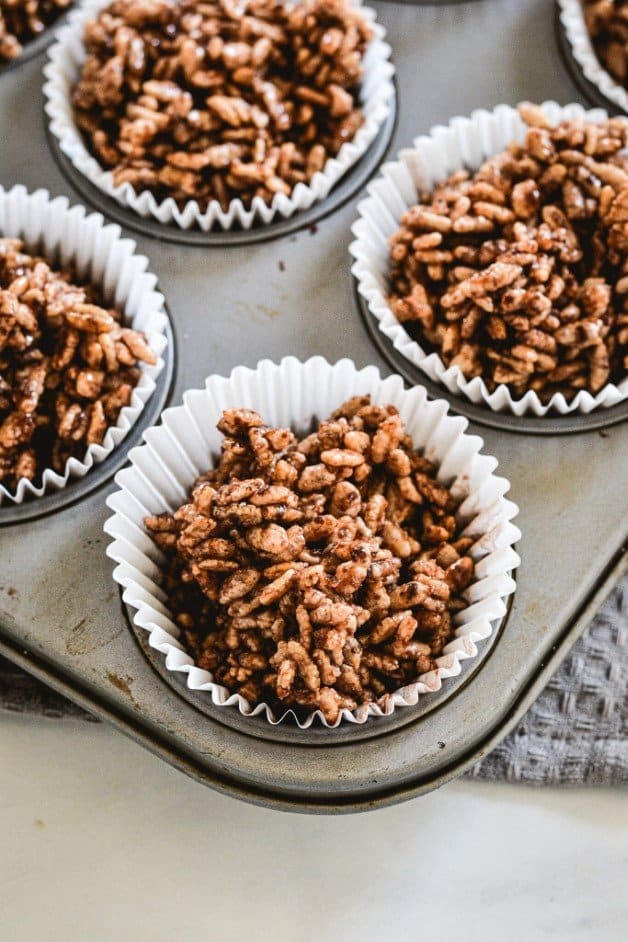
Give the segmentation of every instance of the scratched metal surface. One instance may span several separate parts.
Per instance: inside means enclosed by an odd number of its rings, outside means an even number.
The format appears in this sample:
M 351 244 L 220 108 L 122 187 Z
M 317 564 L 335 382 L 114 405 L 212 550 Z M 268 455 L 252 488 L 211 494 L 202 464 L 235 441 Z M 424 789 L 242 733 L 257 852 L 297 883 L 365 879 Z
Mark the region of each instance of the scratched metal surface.
M 626 423 L 600 430 L 564 436 L 533 436 L 474 426 L 512 484 L 512 498 L 520 504 L 521 564 L 513 607 L 503 633 L 471 683 L 452 683 L 453 694 L 399 730 L 381 724 L 381 734 L 355 743 L 349 733 L 330 734 L 328 748 L 272 741 L 231 729 L 200 714 L 154 672 L 128 628 L 104 550 L 105 495 L 112 489 L 111 481 L 71 507 L 37 520 L 0 528 L 0 651 L 107 718 L 157 753 L 207 784 L 260 803 L 295 809 L 339 811 L 370 807 L 418 794 L 459 773 L 508 730 L 576 635 L 582 623 L 620 571 L 628 516 L 628 438 Z M 207 374 L 291 353 L 303 358 L 316 353 L 335 359 L 349 354 L 360 366 L 372 363 L 389 372 L 364 330 L 355 306 L 347 251 L 356 198 L 317 226 L 270 243 L 217 249 L 191 248 L 139 237 L 139 249 L 148 255 L 171 310 L 178 360 L 172 402 L 179 402 L 183 389 L 200 385 Z M 439 121 L 499 102 L 554 97 L 563 103 L 580 97 L 556 51 L 551 6 L 546 0 L 478 0 L 449 7 L 412 7 L 389 2 L 375 4 L 388 30 L 399 75 L 400 111 L 393 152 Z M 74 195 L 49 155 L 42 117 L 40 58 L 0 77 L 0 181 Z

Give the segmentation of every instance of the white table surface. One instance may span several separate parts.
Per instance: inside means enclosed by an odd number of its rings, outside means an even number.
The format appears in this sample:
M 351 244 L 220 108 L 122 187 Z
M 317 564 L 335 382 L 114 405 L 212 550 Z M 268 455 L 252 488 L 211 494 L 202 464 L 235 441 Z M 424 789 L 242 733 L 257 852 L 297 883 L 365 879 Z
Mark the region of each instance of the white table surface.
M 77 721 L 55 721 L 0 714 L 0 942 L 109 942 L 178 942 L 203 938 L 218 942 L 380 942 L 427 939 L 466 942 L 501 940 L 622 942 L 628 938 L 628 793 L 595 789 L 557 790 L 461 781 L 406 804 L 366 814 L 334 818 L 301 816 L 267 811 L 219 795 L 183 776 L 110 728 Z

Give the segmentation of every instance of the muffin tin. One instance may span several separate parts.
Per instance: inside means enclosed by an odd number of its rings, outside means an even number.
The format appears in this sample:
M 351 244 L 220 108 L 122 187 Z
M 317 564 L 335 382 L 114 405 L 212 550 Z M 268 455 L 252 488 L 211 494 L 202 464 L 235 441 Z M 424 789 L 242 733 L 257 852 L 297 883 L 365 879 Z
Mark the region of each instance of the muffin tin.
M 0 508 L 0 653 L 115 725 L 167 761 L 216 789 L 263 805 L 300 811 L 335 812 L 373 808 L 423 793 L 462 773 L 510 730 L 541 689 L 614 582 L 628 569 L 626 547 L 628 439 L 624 408 L 568 418 L 569 427 L 498 416 L 449 395 L 451 410 L 471 417 L 470 430 L 484 438 L 484 451 L 499 458 L 499 472 L 512 482 L 511 498 L 520 505 L 517 586 L 509 613 L 478 659 L 471 661 L 437 693 L 424 697 L 418 706 L 356 728 L 278 736 L 247 722 L 237 728 L 204 713 L 159 676 L 158 655 L 134 639 L 105 554 L 105 497 L 115 488 L 110 476 L 165 402 L 178 404 L 185 389 L 200 385 L 207 373 L 227 373 L 237 364 L 253 365 L 263 357 L 324 355 L 331 361 L 350 355 L 359 367 L 373 362 L 385 372 L 391 351 L 374 349 L 371 336 L 363 329 L 353 289 L 348 249 L 358 199 L 341 207 L 322 201 L 318 225 L 296 216 L 300 229 L 254 245 L 224 244 L 219 248 L 165 242 L 166 234 L 140 235 L 137 250 L 147 255 L 167 301 L 173 325 L 171 383 L 150 403 L 133 433 L 100 469 L 90 494 L 68 485 L 72 506 L 39 508 L 40 516 L 19 520 Z M 398 76 L 399 114 L 393 141 L 394 152 L 436 123 L 502 101 L 557 99 L 566 102 L 579 97 L 552 44 L 552 7 L 532 0 L 501 0 L 495 3 L 421 7 L 387 2 L 374 4 L 388 32 Z M 47 143 L 42 113 L 41 58 L 0 76 L 0 121 L 10 131 L 0 153 L 0 179 L 6 187 L 18 182 L 82 199 L 57 167 Z M 522 65 L 511 45 L 524 36 L 530 61 Z M 117 218 L 112 206 L 101 206 L 108 217 Z M 421 378 L 432 395 L 445 395 Z

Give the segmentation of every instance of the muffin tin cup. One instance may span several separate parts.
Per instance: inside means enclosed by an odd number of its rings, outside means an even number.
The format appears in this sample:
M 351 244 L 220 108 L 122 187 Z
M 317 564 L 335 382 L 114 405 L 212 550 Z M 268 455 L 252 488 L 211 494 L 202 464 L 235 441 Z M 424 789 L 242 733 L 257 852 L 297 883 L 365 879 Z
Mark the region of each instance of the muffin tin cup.
M 398 160 L 384 165 L 380 176 L 368 186 L 369 197 L 358 205 L 359 219 L 351 228 L 356 238 L 350 246 L 357 289 L 382 334 L 405 360 L 454 395 L 465 399 L 474 405 L 500 413 L 538 418 L 574 414 L 588 415 L 594 410 L 617 406 L 628 398 L 628 376 L 617 384 L 608 384 L 595 396 L 582 389 L 569 403 L 560 392 L 544 404 L 533 390 L 515 399 L 506 385 L 500 385 L 491 393 L 480 376 L 467 380 L 458 367 L 447 367 L 437 353 L 429 353 L 412 337 L 394 315 L 387 299 L 389 269 L 389 239 L 399 227 L 403 213 L 418 201 L 420 192 L 431 189 L 437 183 L 456 171 L 465 168 L 477 169 L 485 159 L 502 150 L 513 140 L 523 141 L 526 127 L 515 108 L 501 104 L 492 111 L 479 110 L 466 117 L 453 117 L 447 126 L 435 126 L 428 135 L 416 138 L 412 148 L 401 151 Z M 577 103 L 563 107 L 549 100 L 541 105 L 552 122 L 581 117 L 594 122 L 604 121 L 608 115 L 603 109 L 587 110 Z
M 384 41 L 385 31 L 375 20 L 375 12 L 354 0 L 374 29 L 374 37 L 365 54 L 360 103 L 365 121 L 352 140 L 343 144 L 336 157 L 328 159 L 322 171 L 315 174 L 309 184 L 297 183 L 290 196 L 277 193 L 270 204 L 256 196 L 248 210 L 240 199 L 233 199 L 225 212 L 217 201 L 211 201 L 205 211 L 192 199 L 181 209 L 172 197 L 159 202 L 151 192 L 136 192 L 130 184 L 115 185 L 112 172 L 103 168 L 89 151 L 74 119 L 71 92 L 85 58 L 83 35 L 85 25 L 108 0 L 88 0 L 69 15 L 67 26 L 59 32 L 57 41 L 49 53 L 49 61 L 43 70 L 46 80 L 44 87 L 45 107 L 51 133 L 58 143 L 60 151 L 89 183 L 108 198 L 147 221 L 186 232 L 238 231 L 267 226 L 275 221 L 289 220 L 297 214 L 306 212 L 326 198 L 343 178 L 369 151 L 389 117 L 395 96 L 390 46 Z
M 628 113 L 628 90 L 618 83 L 604 67 L 596 53 L 586 26 L 581 0 L 556 0 L 558 23 L 567 44 L 567 51 L 575 66 L 580 71 L 580 76 L 574 76 L 579 85 L 583 85 L 587 97 L 592 97 L 605 103 L 611 110 Z
M 262 360 L 255 370 L 238 366 L 229 377 L 209 376 L 203 389 L 185 392 L 182 405 L 164 411 L 161 424 L 144 433 L 145 444 L 129 452 L 131 466 L 116 475 L 118 488 L 106 501 L 115 514 L 105 523 L 105 530 L 113 539 L 106 554 L 117 563 L 113 578 L 123 589 L 123 600 L 133 613 L 133 624 L 148 635 L 148 645 L 165 657 L 165 669 L 185 679 L 189 691 L 203 692 L 214 707 L 235 708 L 244 716 L 264 717 L 272 726 L 288 720 L 306 730 L 316 721 L 329 726 L 319 710 L 298 718 L 291 709 L 276 715 L 267 703 L 253 705 L 214 681 L 210 672 L 198 668 L 179 640 L 179 630 L 169 614 L 166 596 L 160 584 L 163 555 L 148 534 L 143 523 L 145 516 L 174 510 L 186 500 L 197 477 L 216 462 L 222 437 L 215 427 L 224 408 L 248 407 L 258 410 L 266 422 L 306 434 L 314 418 L 323 419 L 351 395 L 370 393 L 376 403 L 392 403 L 398 408 L 416 447 L 439 466 L 438 479 L 448 484 L 461 502 L 457 514 L 462 532 L 477 538 L 471 552 L 476 562 L 476 579 L 464 594 L 469 606 L 455 617 L 455 636 L 437 660 L 437 668 L 421 676 L 418 681 L 390 694 L 382 704 L 366 704 L 353 711 L 343 710 L 334 727 L 346 722 L 363 725 L 370 717 L 390 716 L 398 708 L 416 705 L 421 696 L 439 691 L 444 681 L 461 673 L 461 662 L 478 656 L 478 643 L 490 637 L 506 612 L 506 601 L 516 587 L 511 574 L 520 562 L 513 546 L 521 534 L 512 521 L 518 512 L 517 506 L 505 498 L 510 482 L 494 474 L 498 461 L 480 453 L 482 438 L 466 434 L 467 420 L 447 415 L 447 402 L 430 402 L 422 386 L 406 390 L 399 376 L 383 379 L 373 366 L 359 371 L 349 359 L 332 365 L 319 356 L 302 363 L 290 356 L 277 364 Z
M 82 478 L 112 455 L 136 423 L 154 392 L 164 365 L 169 327 L 163 296 L 155 290 L 156 277 L 147 271 L 148 259 L 135 253 L 135 242 L 122 238 L 118 225 L 107 225 L 100 214 L 88 214 L 82 206 L 70 207 L 66 197 L 51 198 L 47 191 L 41 190 L 29 194 L 23 186 L 18 185 L 7 191 L 0 187 L 0 237 L 21 238 L 30 252 L 41 254 L 47 261 L 62 266 L 73 265 L 79 279 L 100 288 L 107 303 L 123 312 L 128 325 L 144 332 L 158 359 L 155 365 L 141 364 L 141 374 L 128 406 L 122 409 L 115 425 L 109 426 L 102 444 L 89 446 L 83 459 L 69 458 L 62 473 L 46 468 L 37 485 L 23 477 L 13 492 L 0 484 L 0 522 L 4 522 L 2 506 L 33 504 L 33 500 L 64 490 L 71 481 Z

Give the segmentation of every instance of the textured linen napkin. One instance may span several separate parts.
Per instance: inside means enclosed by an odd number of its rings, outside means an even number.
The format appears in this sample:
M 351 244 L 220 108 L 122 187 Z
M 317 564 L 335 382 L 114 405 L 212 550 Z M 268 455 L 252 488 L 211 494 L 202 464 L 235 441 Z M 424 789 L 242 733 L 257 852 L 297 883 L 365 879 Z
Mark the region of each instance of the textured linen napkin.
M 468 773 L 469 777 L 486 780 L 548 784 L 628 785 L 628 577 L 609 597 L 540 696 L 514 731 Z M 7 662 L 0 658 L 0 709 L 16 712 L 34 713 L 53 718 L 76 717 L 94 721 L 93 717 Z

